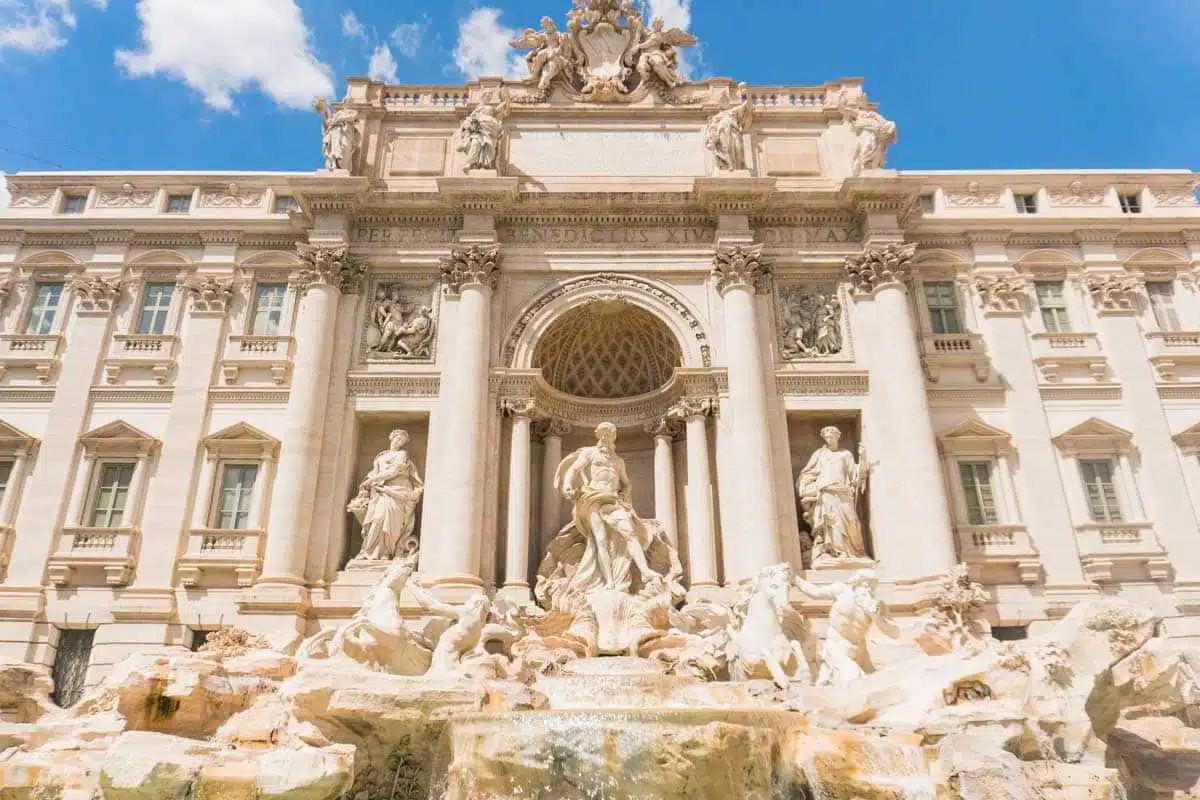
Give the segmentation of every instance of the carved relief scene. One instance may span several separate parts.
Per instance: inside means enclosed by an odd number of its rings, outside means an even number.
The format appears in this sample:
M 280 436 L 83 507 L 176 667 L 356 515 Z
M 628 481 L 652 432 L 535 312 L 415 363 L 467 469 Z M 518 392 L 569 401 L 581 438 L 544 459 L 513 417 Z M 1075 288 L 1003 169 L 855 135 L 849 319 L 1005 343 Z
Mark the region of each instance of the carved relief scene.
M 367 314 L 364 342 L 367 361 L 433 361 L 437 336 L 436 316 L 437 294 L 434 287 L 428 283 L 394 281 L 383 279 L 374 284 Z
M 844 311 L 838 284 L 833 282 L 821 284 L 777 282 L 776 306 L 779 354 L 787 361 L 801 361 L 850 355 L 845 333 L 846 328 Z

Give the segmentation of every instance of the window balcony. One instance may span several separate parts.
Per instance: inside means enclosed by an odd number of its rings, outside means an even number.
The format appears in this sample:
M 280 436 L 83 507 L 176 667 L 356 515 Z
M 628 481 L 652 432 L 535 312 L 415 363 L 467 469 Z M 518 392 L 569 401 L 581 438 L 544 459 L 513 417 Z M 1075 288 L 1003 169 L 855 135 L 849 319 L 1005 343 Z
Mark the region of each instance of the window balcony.
M 103 571 L 106 585 L 123 586 L 131 579 L 135 565 L 140 536 L 140 530 L 132 528 L 67 527 L 62 530 L 58 550 L 48 559 L 48 573 L 50 582 L 57 586 L 73 584 L 78 571 L 96 569 Z
M 1171 577 L 1170 564 L 1150 522 L 1113 522 L 1105 523 L 1089 522 L 1076 526 L 1077 540 L 1085 576 L 1097 583 L 1110 583 L 1127 578 L 1130 571 L 1141 573 L 1141 577 L 1157 582 L 1168 581 Z
M 1035 584 L 1040 580 L 1042 571 L 1039 553 L 1024 525 L 1014 524 L 993 524 L 989 525 L 959 525 L 956 529 L 960 554 L 977 580 L 984 577 L 983 573 L 997 568 L 1014 570 L 1023 584 Z
M 286 336 L 235 335 L 228 338 L 221 366 L 223 382 L 228 385 L 236 385 L 256 374 L 265 375 L 274 386 L 285 386 L 289 381 L 294 350 L 294 338 Z
M 1146 333 L 1150 361 L 1155 368 L 1160 380 L 1167 382 L 1179 381 L 1182 370 L 1185 379 L 1200 379 L 1200 331 L 1152 331 Z
M 0 336 L 0 376 L 14 370 L 32 370 L 40 384 L 49 384 L 59 362 L 63 345 L 63 336 L 55 334 L 10 334 Z
M 118 384 L 123 374 L 135 371 L 147 372 L 158 386 L 168 384 L 177 359 L 179 344 L 178 336 L 171 335 L 136 334 L 114 334 L 104 365 L 104 381 L 108 384 Z
M 265 537 L 265 530 L 230 530 L 199 528 L 189 531 L 187 551 L 178 563 L 177 572 L 181 585 L 191 587 L 200 585 L 203 576 L 223 573 L 232 577 L 238 587 L 250 587 L 260 573 L 262 564 L 261 552 Z
M 936 383 L 941 379 L 944 369 L 948 367 L 966 367 L 972 371 L 976 380 L 980 382 L 987 381 L 991 374 L 991 365 L 986 353 L 982 336 L 976 333 L 968 332 L 949 334 L 936 334 L 927 332 L 922 336 L 923 363 L 929 380 Z
M 1066 378 L 1076 377 L 1097 382 L 1106 382 L 1109 375 L 1107 360 L 1102 353 L 1097 334 L 1088 332 L 1076 333 L 1037 333 L 1032 335 L 1033 355 L 1043 380 L 1049 383 L 1061 383 Z

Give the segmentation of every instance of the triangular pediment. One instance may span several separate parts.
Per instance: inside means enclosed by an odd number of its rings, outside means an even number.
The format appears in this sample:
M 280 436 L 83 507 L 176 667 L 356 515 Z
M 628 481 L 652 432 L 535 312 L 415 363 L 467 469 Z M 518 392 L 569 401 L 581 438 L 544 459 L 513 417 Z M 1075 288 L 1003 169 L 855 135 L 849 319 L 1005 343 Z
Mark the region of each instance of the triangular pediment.
M 117 420 L 90 431 L 80 438 L 88 441 L 141 440 L 153 442 L 158 441 L 154 437 L 132 425 L 121 420 Z
M 0 454 L 10 456 L 20 453 L 28 453 L 38 446 L 38 441 L 24 432 L 5 422 L 0 421 Z
M 1059 447 L 1066 450 L 1077 450 L 1087 448 L 1101 450 L 1115 450 L 1127 448 L 1132 440 L 1132 432 L 1098 418 L 1093 417 L 1054 437 L 1053 442 Z
M 950 430 L 938 437 L 940 446 L 944 452 L 965 452 L 986 450 L 993 452 L 999 452 L 1008 449 L 1011 444 L 1011 436 L 1008 432 L 986 423 L 978 418 L 970 418 L 960 423 Z
M 1173 437 L 1177 445 L 1186 452 L 1192 453 L 1196 453 L 1200 452 L 1200 423 L 1196 423 Z
M 240 422 L 210 435 L 205 439 L 205 443 L 211 443 L 237 441 L 279 444 L 279 440 L 247 423 Z
M 280 440 L 245 422 L 240 422 L 212 434 L 203 440 L 203 445 L 210 455 L 220 458 L 251 458 L 256 460 L 273 458 L 277 455 L 280 445 Z
M 91 453 L 109 456 L 138 457 L 146 456 L 160 445 L 159 440 L 138 428 L 120 419 L 95 429 L 81 437 L 80 441 L 84 448 Z

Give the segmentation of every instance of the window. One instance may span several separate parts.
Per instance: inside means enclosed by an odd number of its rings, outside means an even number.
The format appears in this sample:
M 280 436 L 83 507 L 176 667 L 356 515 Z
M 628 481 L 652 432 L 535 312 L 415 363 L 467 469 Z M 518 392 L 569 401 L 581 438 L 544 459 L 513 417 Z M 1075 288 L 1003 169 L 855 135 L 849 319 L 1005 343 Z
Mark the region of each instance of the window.
M 26 330 L 27 334 L 45 335 L 49 334 L 53 328 L 56 315 L 62 298 L 63 284 L 59 283 L 36 284 L 34 300 L 30 310 Z
M 968 525 L 991 525 L 998 524 L 999 520 L 992 483 L 991 464 L 987 462 L 959 462 L 960 479 L 965 498 Z
M 223 472 L 221 488 L 217 506 L 214 528 L 225 530 L 244 530 L 248 528 L 251 514 L 251 505 L 259 469 L 257 465 L 226 465 Z
M 298 206 L 295 197 L 288 195 L 277 195 L 274 201 L 273 213 L 278 214 L 286 214 Z
M 168 195 L 166 210 L 167 213 L 178 214 L 188 213 L 190 210 L 191 198 L 191 194 Z
M 83 214 L 86 208 L 88 196 L 84 194 L 69 194 L 64 197 L 63 214 Z
M 935 198 L 933 194 L 923 194 L 919 196 L 919 208 L 924 213 L 934 213 L 935 209 Z
M 1113 480 L 1113 462 L 1107 459 L 1098 460 L 1080 460 L 1079 465 L 1090 516 L 1094 522 L 1119 522 L 1123 520 Z
M 98 468 L 99 475 L 94 490 L 88 521 L 89 527 L 104 528 L 122 528 L 131 483 L 135 467 L 134 463 L 101 463 Z
M 2 506 L 4 499 L 7 495 L 15 463 L 14 461 L 0 461 L 0 506 Z
M 260 284 L 257 289 L 252 331 L 253 335 L 272 336 L 279 335 L 282 324 L 286 284 Z
M 1134 193 L 1132 194 L 1119 194 L 1119 200 L 1122 213 L 1129 214 L 1137 214 L 1141 213 L 1141 206 L 1139 194 Z
M 1018 214 L 1036 214 L 1038 210 L 1037 205 L 1037 199 L 1035 194 L 1015 194 L 1014 197 L 1016 208 Z
M 957 334 L 962 332 L 959 318 L 956 291 L 955 285 L 951 282 L 928 282 L 923 284 L 927 307 L 930 318 L 932 333 L 937 334 Z
M 1060 281 L 1039 281 L 1034 284 L 1035 292 L 1045 331 L 1049 333 L 1065 333 L 1071 331 L 1071 327 L 1064 292 L 1064 283 Z
M 1181 327 L 1179 317 L 1175 307 L 1174 284 L 1170 281 L 1153 281 L 1146 284 L 1147 291 L 1154 317 L 1159 329 L 1165 331 L 1179 331 Z
M 138 334 L 147 334 L 160 335 L 164 333 L 175 285 L 171 283 L 150 283 L 146 285 L 137 330 Z
M 95 629 L 60 629 L 52 676 L 54 688 L 52 699 L 59 707 L 66 708 L 75 704 L 82 696 L 85 686 L 85 681 L 95 638 Z

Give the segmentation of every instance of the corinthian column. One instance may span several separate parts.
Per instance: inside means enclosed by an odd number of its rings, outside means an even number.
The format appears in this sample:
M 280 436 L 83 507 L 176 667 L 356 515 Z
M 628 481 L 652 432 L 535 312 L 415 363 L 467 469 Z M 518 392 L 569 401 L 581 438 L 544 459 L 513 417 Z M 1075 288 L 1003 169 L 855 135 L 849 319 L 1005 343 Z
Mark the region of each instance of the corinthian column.
M 764 355 L 758 333 L 756 294 L 769 290 L 771 268 L 761 255 L 762 245 L 718 247 L 714 260 L 713 277 L 724 304 L 724 321 L 729 389 L 729 403 L 736 453 L 737 484 L 731 496 L 737 497 L 739 504 L 736 515 L 741 527 L 725 537 L 732 545 L 725 548 L 726 577 L 730 582 L 751 578 L 763 566 L 779 563 L 783 559 L 777 531 L 777 513 L 768 424 L 768 397 L 764 377 Z
M 531 599 L 530 586 L 528 578 L 530 543 L 531 416 L 533 411 L 533 401 L 527 399 L 513 400 L 503 401 L 503 411 L 511 417 L 512 422 L 507 510 L 506 549 L 503 592 L 514 601 L 527 601 Z
M 853 287 L 857 313 L 869 314 L 871 353 L 869 365 L 871 386 L 868 452 L 881 454 L 879 466 L 872 472 L 871 501 L 875 554 L 889 578 L 921 578 L 939 574 L 956 561 L 946 494 L 932 424 L 908 291 L 915 245 L 890 245 L 869 248 L 845 261 L 846 274 Z
M 422 536 L 420 559 L 422 571 L 435 585 L 472 590 L 483 587 L 479 574 L 482 494 L 484 483 L 484 437 L 486 426 L 488 363 L 491 299 L 499 274 L 500 253 L 497 246 L 473 245 L 454 249 L 441 266 L 447 295 L 458 298 L 454 351 L 442 373 L 441 408 L 444 419 L 440 474 L 443 481 L 439 529 L 431 536 Z
M 263 575 L 251 591 L 251 602 L 276 607 L 294 606 L 303 603 L 304 561 L 313 513 L 324 414 L 330 376 L 338 296 L 343 291 L 356 291 L 365 271 L 365 265 L 348 254 L 348 244 L 320 245 L 297 243 L 298 253 L 306 265 L 294 274 L 291 281 L 300 298 L 293 333 L 296 346 L 281 452 L 273 484 Z
M 655 439 L 654 462 L 654 509 L 655 517 L 662 526 L 672 545 L 678 548 L 677 511 L 674 467 L 672 445 L 682 427 L 677 420 L 669 416 L 665 417 L 646 426 L 646 431 Z
M 707 421 L 714 407 L 713 401 L 709 399 L 684 398 L 671 413 L 684 419 L 686 431 L 687 463 L 686 493 L 688 534 L 687 546 L 690 582 L 689 597 L 694 599 L 697 594 L 719 586 L 713 523 L 713 507 Z
M 571 427 L 561 420 L 545 419 L 538 423 L 538 433 L 542 436 L 543 446 L 543 463 L 541 485 L 539 555 L 543 554 L 551 541 L 557 535 L 562 523 L 562 510 L 563 499 L 553 486 L 557 469 L 562 459 L 562 438 L 570 433 Z

